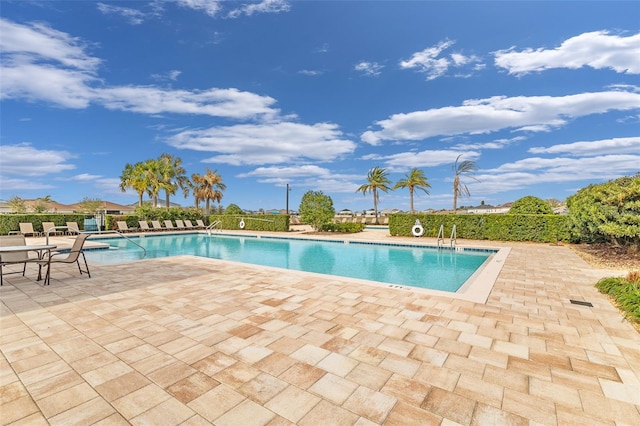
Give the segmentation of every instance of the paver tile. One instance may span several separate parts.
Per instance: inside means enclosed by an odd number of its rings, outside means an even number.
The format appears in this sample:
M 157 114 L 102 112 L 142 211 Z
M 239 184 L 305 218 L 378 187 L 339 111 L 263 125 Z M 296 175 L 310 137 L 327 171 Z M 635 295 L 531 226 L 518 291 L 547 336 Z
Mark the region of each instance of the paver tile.
M 363 386 L 359 386 L 343 405 L 343 407 L 351 411 L 376 423 L 381 424 L 387 417 L 389 413 L 396 403 L 397 399 L 380 392 L 372 390 Z
M 297 422 L 311 410 L 316 405 L 322 400 L 320 398 L 295 386 L 289 386 L 279 394 L 266 403 L 264 407 L 274 412 L 292 422 Z

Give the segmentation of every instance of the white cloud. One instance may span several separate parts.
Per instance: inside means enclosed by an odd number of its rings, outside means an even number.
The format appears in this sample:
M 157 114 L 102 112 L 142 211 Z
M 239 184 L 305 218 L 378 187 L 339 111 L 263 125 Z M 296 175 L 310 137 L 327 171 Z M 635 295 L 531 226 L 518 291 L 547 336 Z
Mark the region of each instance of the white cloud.
M 184 7 L 196 10 L 201 11 L 212 17 L 215 17 L 221 9 L 221 0 L 176 0 L 178 4 Z
M 393 172 L 404 171 L 412 168 L 435 167 L 443 165 L 450 165 L 454 163 L 457 157 L 461 155 L 464 160 L 470 160 L 474 161 L 480 157 L 480 153 L 472 151 L 448 150 L 426 150 L 417 152 L 413 151 L 400 153 L 389 155 L 367 155 L 362 157 L 363 160 L 375 160 L 384 162 L 384 167 Z
M 548 158 L 532 157 L 505 164 L 493 169 L 482 170 L 474 176 L 481 182 L 469 185 L 471 193 L 491 194 L 526 188 L 536 185 L 584 181 L 602 181 L 615 178 L 625 174 L 636 174 L 640 163 L 640 155 L 600 155 L 602 156 L 571 158 L 564 157 Z
M 314 165 L 301 165 L 297 166 L 277 167 L 260 167 L 250 172 L 239 175 L 237 176 L 242 178 L 247 177 L 257 178 L 257 182 L 284 186 L 292 181 L 296 182 L 292 185 L 305 191 L 311 190 L 335 193 L 354 193 L 359 185 L 355 182 L 363 179 L 361 175 L 341 174 L 331 170 Z
M 318 76 L 323 74 L 323 71 L 315 70 L 308 70 L 304 69 L 297 72 L 300 74 L 308 76 Z
M 181 132 L 169 138 L 166 142 L 179 149 L 187 149 L 220 153 L 214 157 L 208 158 L 205 162 L 225 163 L 234 165 L 251 164 L 272 164 L 285 163 L 304 158 L 321 161 L 330 161 L 354 151 L 356 144 L 345 138 L 337 125 L 329 123 L 321 123 L 310 125 L 288 122 L 265 124 L 247 124 L 225 127 L 216 127 L 200 130 L 190 130 Z
M 76 157 L 67 151 L 42 150 L 35 148 L 27 143 L 13 145 L 0 144 L 0 169 L 4 175 L 39 176 L 74 169 L 74 165 L 67 163 L 71 159 Z
M 502 149 L 510 145 L 526 140 L 528 138 L 521 136 L 516 137 L 496 139 L 492 141 L 485 142 L 471 143 L 460 143 L 455 145 L 454 148 L 458 150 L 463 150 L 498 149 Z
M 554 49 L 528 49 L 518 52 L 513 48 L 495 52 L 495 65 L 506 69 L 509 74 L 521 75 L 556 68 L 563 68 L 576 69 L 586 66 L 596 69 L 611 69 L 619 73 L 640 74 L 640 33 L 627 37 L 612 35 L 606 31 L 598 31 L 580 34 L 565 41 L 558 47 Z
M 61 180 L 70 181 L 85 182 L 94 181 L 102 177 L 101 175 L 94 175 L 87 173 L 83 173 L 71 177 L 69 178 L 62 178 L 58 180 Z
M 161 81 L 176 81 L 178 77 L 182 74 L 182 71 L 176 70 L 172 70 L 167 72 L 158 74 L 152 74 L 151 76 L 154 80 Z
M 412 57 L 408 60 L 400 62 L 400 67 L 404 69 L 410 69 L 417 68 L 419 71 L 427 74 L 427 80 L 433 80 L 445 74 L 451 63 L 447 58 L 438 58 L 442 51 L 452 46 L 455 42 L 451 41 L 443 41 L 436 45 L 425 49 L 412 55 Z
M 0 19 L 0 24 L 3 36 L 0 40 L 2 52 L 0 95 L 2 99 L 26 99 L 30 101 L 43 101 L 69 108 L 86 108 L 93 103 L 111 109 L 150 114 L 170 113 L 183 114 L 197 114 L 239 119 L 260 119 L 269 120 L 278 116 L 280 111 L 272 107 L 276 102 L 273 98 L 232 88 L 226 89 L 213 88 L 206 90 L 169 90 L 152 86 L 98 86 L 99 80 L 94 74 L 101 61 L 86 54 L 82 43 L 68 35 L 39 24 L 23 25 Z M 181 72 L 174 70 L 166 74 L 167 78 L 176 79 Z
M 370 76 L 380 76 L 383 66 L 375 62 L 369 62 L 363 61 L 355 65 L 354 69 L 361 72 L 365 75 Z
M 143 23 L 145 15 L 144 13 L 138 10 L 130 8 L 118 6 L 111 5 L 103 3 L 98 3 L 97 6 L 99 11 L 105 14 L 110 14 L 119 15 L 127 19 L 128 22 L 133 25 L 138 25 Z
M 27 190 L 35 190 L 50 189 L 55 187 L 48 183 L 42 182 L 32 179 L 8 178 L 4 176 L 0 176 L 0 192 L 3 198 L 9 198 L 7 197 L 15 194 L 10 191 Z
M 198 114 L 239 119 L 244 118 L 271 118 L 278 115 L 279 111 L 270 107 L 276 102 L 273 98 L 235 89 L 211 89 L 200 91 L 174 90 L 167 90 L 155 87 L 129 86 L 120 86 L 101 89 L 95 92 L 95 101 L 110 109 L 150 114 L 168 113 L 191 114 Z
M 565 144 L 554 145 L 549 147 L 531 147 L 528 151 L 534 154 L 541 154 L 545 153 L 549 154 L 568 153 L 577 156 L 586 156 L 610 154 L 635 154 L 640 153 L 640 137 L 629 137 L 625 138 L 615 138 L 593 141 L 582 141 Z M 637 168 L 640 170 L 640 163 Z
M 237 18 L 243 15 L 250 16 L 256 13 L 277 13 L 289 11 L 291 7 L 288 1 L 284 0 L 263 0 L 257 3 L 252 3 L 244 5 L 229 12 L 227 16 L 230 18 Z
M 366 131 L 360 136 L 363 141 L 372 145 L 378 145 L 385 140 L 420 140 L 438 135 L 483 134 L 505 129 L 536 131 L 545 131 L 565 125 L 569 119 L 616 110 L 631 110 L 638 109 L 640 105 L 640 94 L 622 91 L 607 91 L 605 92 L 585 93 L 557 97 L 549 96 L 531 96 L 505 97 L 501 96 L 482 99 L 465 101 L 461 106 L 440 108 L 393 115 L 389 118 L 375 123 L 383 129 Z

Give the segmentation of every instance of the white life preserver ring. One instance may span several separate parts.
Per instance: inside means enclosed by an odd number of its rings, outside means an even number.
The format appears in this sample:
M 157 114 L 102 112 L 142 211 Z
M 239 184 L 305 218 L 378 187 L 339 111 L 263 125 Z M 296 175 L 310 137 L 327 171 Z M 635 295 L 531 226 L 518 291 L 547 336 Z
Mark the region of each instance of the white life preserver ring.
M 416 222 L 412 229 L 412 233 L 415 237 L 419 237 L 423 235 L 424 233 L 424 228 L 423 228 L 418 220 L 416 220 Z
M 243 219 L 242 218 L 239 224 L 239 228 L 241 229 L 244 229 L 245 227 L 245 223 Z

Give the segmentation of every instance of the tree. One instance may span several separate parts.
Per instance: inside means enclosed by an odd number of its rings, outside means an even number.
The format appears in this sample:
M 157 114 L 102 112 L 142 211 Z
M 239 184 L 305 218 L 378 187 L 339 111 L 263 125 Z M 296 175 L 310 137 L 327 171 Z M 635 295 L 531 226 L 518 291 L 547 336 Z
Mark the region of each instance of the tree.
M 7 204 L 11 207 L 11 211 L 17 213 L 25 213 L 27 210 L 26 204 L 24 200 L 20 197 L 16 195 L 13 195 L 7 202 Z
M 78 211 L 81 213 L 93 214 L 97 212 L 104 203 L 101 199 L 93 199 L 88 197 L 84 197 L 78 204 Z
M 49 210 L 49 204 L 52 200 L 50 195 L 46 195 L 45 197 L 41 197 L 36 199 L 32 207 L 33 211 L 36 213 L 43 213 Z
M 163 163 L 160 159 L 148 159 L 143 165 L 145 178 L 147 185 L 146 191 L 151 198 L 153 203 L 153 207 L 157 209 L 160 190 L 167 188 L 164 184 L 162 171 Z
M 467 175 L 478 170 L 475 162 L 470 160 L 466 160 L 458 164 L 458 161 L 462 154 L 457 157 L 452 169 L 454 171 L 453 194 L 454 192 L 453 205 L 454 215 L 457 210 L 457 203 L 458 197 L 470 197 L 469 187 L 461 181 L 461 175 Z M 477 181 L 479 180 L 470 175 L 470 177 Z
M 244 213 L 243 211 L 238 205 L 234 204 L 231 204 L 225 209 L 224 214 L 231 215 L 241 215 Z
M 126 192 L 127 187 L 133 189 L 139 196 L 138 206 L 141 207 L 143 204 L 143 195 L 148 187 L 148 183 L 144 163 L 139 162 L 134 165 L 127 163 L 120 177 L 121 182 L 120 185 L 121 192 Z
M 325 224 L 330 223 L 335 215 L 335 211 L 331 197 L 325 194 L 321 191 L 307 191 L 303 196 L 299 208 L 299 214 L 302 222 L 309 224 L 316 231 L 320 229 Z
M 186 171 L 182 166 L 182 161 L 179 157 L 175 157 L 164 152 L 160 157 L 160 171 L 162 178 L 161 188 L 164 189 L 166 196 L 165 205 L 168 210 L 170 207 L 170 195 L 174 195 L 178 188 L 182 189 L 184 197 L 187 198 L 190 188 L 190 182 L 186 175 Z
M 389 187 L 390 181 L 387 176 L 386 170 L 379 167 L 375 167 L 370 169 L 367 175 L 367 183 L 360 186 L 355 192 L 362 192 L 365 197 L 367 192 L 372 192 L 374 200 L 375 223 L 378 224 L 378 211 L 377 204 L 379 200 L 379 191 L 388 192 L 391 188 Z
M 531 196 L 525 196 L 515 201 L 512 205 L 509 211 L 509 214 L 554 214 L 553 210 L 547 202 L 537 197 Z
M 416 168 L 412 168 L 410 172 L 406 174 L 404 179 L 399 180 L 395 185 L 393 189 L 404 188 L 409 188 L 410 198 L 410 213 L 414 213 L 414 192 L 416 189 L 424 191 L 427 195 L 430 192 L 425 188 L 431 188 L 431 186 L 428 182 L 422 170 Z
M 640 172 L 634 176 L 627 176 L 596 185 L 591 185 L 580 190 L 574 195 L 567 199 L 568 215 L 572 223 L 572 232 L 579 240 L 590 242 L 607 240 L 617 245 L 629 245 L 640 249 Z
M 220 202 L 223 196 L 222 191 L 226 190 L 226 185 L 224 184 L 221 176 L 216 171 L 212 171 L 207 167 L 205 175 L 195 174 L 192 175 L 193 190 L 196 208 L 198 209 L 199 201 L 205 201 L 206 204 L 205 213 L 209 215 L 210 209 L 210 200 Z

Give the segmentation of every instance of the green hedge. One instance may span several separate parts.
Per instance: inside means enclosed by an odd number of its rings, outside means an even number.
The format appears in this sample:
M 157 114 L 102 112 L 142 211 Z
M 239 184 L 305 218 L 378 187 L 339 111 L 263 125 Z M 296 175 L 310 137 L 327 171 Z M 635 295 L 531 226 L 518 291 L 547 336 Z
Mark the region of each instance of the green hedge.
M 54 213 L 50 214 L 6 214 L 0 215 L 0 235 L 7 235 L 11 231 L 19 231 L 19 223 L 32 223 L 35 232 L 43 232 L 42 222 L 52 222 L 57 226 L 66 226 L 66 222 L 77 222 L 80 230 L 82 230 L 84 226 L 84 220 L 86 216 L 83 214 L 63 214 Z
M 394 214 L 390 216 L 389 225 L 390 234 L 394 236 L 412 236 L 412 228 L 418 219 L 425 231 L 423 237 L 437 237 L 440 226 L 444 224 L 444 233 L 445 239 L 450 238 L 453 226 L 455 223 L 457 238 L 488 240 L 511 241 L 552 242 L 570 240 L 569 221 L 567 216 L 557 215 L 511 215 L 507 214 L 477 215 L 446 215 L 424 214 Z
M 356 233 L 365 230 L 365 224 L 360 223 L 348 222 L 343 223 L 331 223 L 325 224 L 321 226 L 320 230 L 326 232 Z
M 266 215 L 262 214 L 258 215 L 226 215 L 209 215 L 206 223 L 210 224 L 220 220 L 222 227 L 220 228 L 227 230 L 240 230 L 240 223 L 243 219 L 245 226 L 242 230 L 257 231 L 272 231 L 285 232 L 289 231 L 289 225 L 290 215 Z
M 637 282 L 631 282 L 624 278 L 614 277 L 601 279 L 596 285 L 600 292 L 611 296 L 619 307 L 623 312 L 626 318 L 640 324 L 640 284 Z

